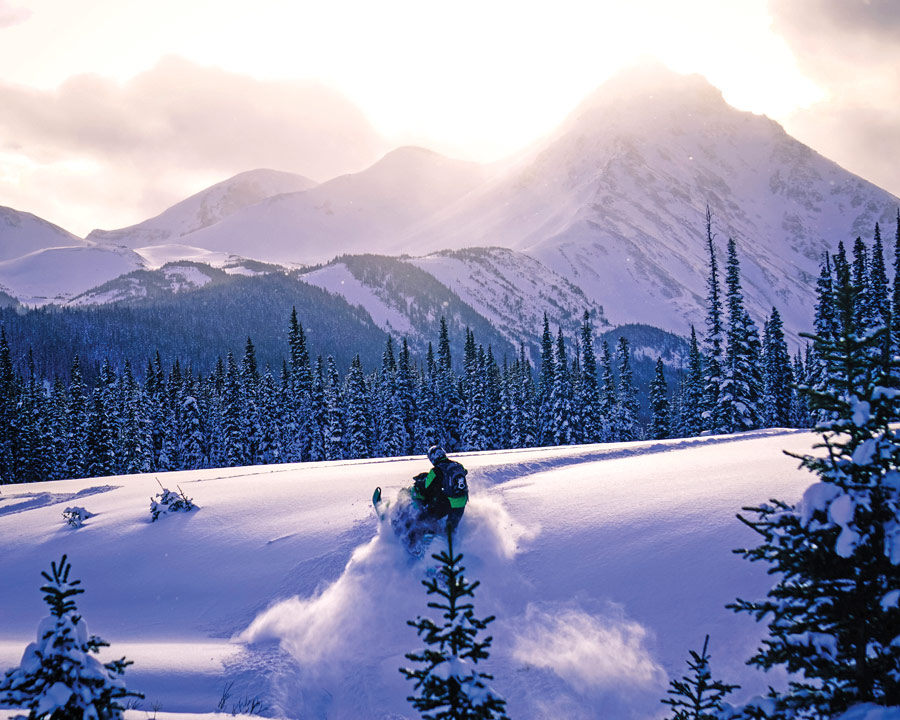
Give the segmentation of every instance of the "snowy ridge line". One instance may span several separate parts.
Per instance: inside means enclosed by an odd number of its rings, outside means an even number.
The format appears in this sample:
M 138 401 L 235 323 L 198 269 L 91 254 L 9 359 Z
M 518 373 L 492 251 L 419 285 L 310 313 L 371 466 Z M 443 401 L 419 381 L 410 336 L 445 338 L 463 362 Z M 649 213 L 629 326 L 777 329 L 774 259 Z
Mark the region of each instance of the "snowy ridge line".
M 31 499 L 11 505 L 0 507 L 0 516 L 11 515 L 42 507 L 58 504 L 67 503 L 73 500 L 118 489 L 122 486 L 108 485 L 88 488 L 72 493 L 53 493 L 49 492 L 35 493 L 28 493 L 17 495 L 11 495 L 5 497 L 18 499 L 23 497 Z M 1 494 L 0 500 L 6 499 Z
M 613 460 L 694 448 L 695 447 L 739 442 L 758 438 L 805 433 L 810 431 L 805 429 L 771 428 L 724 435 L 653 441 L 639 441 L 635 443 L 611 443 L 609 449 L 597 450 L 528 462 L 517 462 L 514 471 L 507 470 L 506 463 L 492 465 L 493 471 L 484 469 L 472 471 L 472 476 L 485 480 L 488 487 L 508 481 L 567 466 L 605 460 Z M 503 455 L 509 453 L 518 453 L 532 448 L 501 451 L 493 451 L 491 455 Z M 599 447 L 595 445 L 586 447 Z

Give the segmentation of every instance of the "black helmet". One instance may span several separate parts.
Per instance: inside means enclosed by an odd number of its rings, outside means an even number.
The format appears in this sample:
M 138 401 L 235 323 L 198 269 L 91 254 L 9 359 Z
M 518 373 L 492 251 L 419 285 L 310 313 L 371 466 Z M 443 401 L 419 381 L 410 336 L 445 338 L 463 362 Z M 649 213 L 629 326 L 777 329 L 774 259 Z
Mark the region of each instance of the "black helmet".
M 430 462 L 434 464 L 439 460 L 446 457 L 446 453 L 442 447 L 438 445 L 434 445 L 429 448 L 427 452 L 427 456 Z

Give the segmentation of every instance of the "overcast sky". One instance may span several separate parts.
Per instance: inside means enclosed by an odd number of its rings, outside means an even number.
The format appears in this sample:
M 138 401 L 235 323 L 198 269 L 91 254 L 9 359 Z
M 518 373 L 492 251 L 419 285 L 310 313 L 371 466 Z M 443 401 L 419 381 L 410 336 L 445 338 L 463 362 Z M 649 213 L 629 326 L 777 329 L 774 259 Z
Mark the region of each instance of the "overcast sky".
M 258 0 L 252 4 L 235 0 L 80 0 L 0 0 L 0 204 L 35 213 L 80 235 L 95 227 L 114 228 L 143 220 L 193 192 L 243 170 L 264 167 L 297 172 L 318 180 L 365 167 L 394 145 L 415 143 L 461 158 L 489 161 L 504 157 L 552 130 L 574 106 L 618 69 L 645 55 L 654 55 L 678 72 L 701 72 L 738 108 L 769 115 L 800 139 L 847 168 L 900 196 L 900 3 L 895 0 L 598 0 L 587 1 L 465 0 L 443 4 L 428 0 Z

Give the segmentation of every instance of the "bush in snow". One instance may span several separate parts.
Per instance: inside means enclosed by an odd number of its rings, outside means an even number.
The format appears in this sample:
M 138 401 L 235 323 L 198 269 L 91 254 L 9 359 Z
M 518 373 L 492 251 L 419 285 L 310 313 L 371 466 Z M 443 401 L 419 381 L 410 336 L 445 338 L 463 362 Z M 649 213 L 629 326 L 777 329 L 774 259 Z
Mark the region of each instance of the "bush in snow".
M 488 657 L 492 636 L 479 641 L 476 635 L 495 619 L 492 615 L 482 620 L 475 617 L 473 604 L 463 599 L 473 596 L 479 582 L 470 583 L 463 575 L 462 556 L 453 552 L 452 533 L 448 533 L 448 549 L 432 556 L 441 564 L 438 577 L 423 581 L 429 595 L 438 595 L 444 600 L 428 603 L 428 607 L 442 611 L 443 624 L 439 625 L 427 617 L 408 622 L 429 647 L 417 653 L 405 654 L 408 659 L 424 666 L 418 669 L 400 668 L 400 672 L 415 683 L 414 689 L 418 694 L 407 698 L 426 720 L 508 719 L 505 713 L 505 701 L 484 683 L 493 679 L 492 675 L 478 671 L 474 664 Z
M 64 555 L 58 564 L 52 562 L 51 573 L 41 572 L 47 583 L 40 588 L 52 613 L 39 624 L 36 641 L 27 647 L 19 667 L 8 671 L 0 685 L 0 701 L 13 707 L 28 709 L 28 720 L 121 720 L 124 708 L 118 701 L 128 697 L 143 697 L 139 694 L 127 691 L 123 677 L 125 669 L 131 662 L 121 659 L 102 665 L 94 655 L 107 644 L 96 636 L 89 635 L 86 624 L 78 613 L 73 597 L 83 592 L 79 580 L 69 581 L 70 565 Z
M 756 519 L 740 518 L 764 539 L 759 547 L 736 551 L 751 561 L 765 560 L 779 579 L 763 601 L 736 600 L 731 609 L 768 620 L 769 636 L 750 662 L 765 670 L 779 664 L 795 675 L 786 692 L 771 691 L 773 716 L 807 718 L 835 717 L 857 703 L 900 706 L 900 434 L 896 425 L 898 398 L 896 363 L 884 352 L 886 329 L 857 334 L 854 323 L 855 289 L 845 278 L 836 291 L 837 329 L 814 337 L 816 351 L 826 369 L 826 381 L 817 389 L 801 388 L 820 420 L 816 428 L 823 433 L 822 454 L 801 456 L 801 464 L 819 477 L 795 507 L 778 500 L 746 510 L 755 513 Z
M 75 528 L 79 528 L 82 527 L 86 519 L 94 516 L 94 514 L 81 507 L 75 506 L 73 507 L 67 507 L 62 514 L 67 524 Z
M 701 653 L 690 651 L 691 658 L 687 663 L 692 674 L 683 676 L 680 680 L 672 680 L 667 692 L 671 696 L 660 701 L 671 706 L 674 712 L 670 720 L 717 720 L 723 708 L 723 698 L 740 686 L 727 684 L 719 680 L 713 680 L 710 668 L 710 657 L 707 652 L 709 637 L 707 634 Z
M 151 522 L 155 521 L 162 515 L 177 512 L 188 512 L 197 507 L 189 497 L 176 485 L 178 492 L 174 492 L 160 485 L 162 492 L 151 498 L 150 514 L 151 512 Z

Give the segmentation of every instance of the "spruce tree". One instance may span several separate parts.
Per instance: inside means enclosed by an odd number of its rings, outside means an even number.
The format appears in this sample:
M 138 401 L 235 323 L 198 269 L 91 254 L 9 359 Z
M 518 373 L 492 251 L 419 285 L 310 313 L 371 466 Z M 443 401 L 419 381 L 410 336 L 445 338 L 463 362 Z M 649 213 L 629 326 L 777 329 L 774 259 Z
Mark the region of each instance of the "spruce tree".
M 896 229 L 894 249 L 894 260 L 893 267 L 894 273 L 891 308 L 892 306 L 891 321 L 891 326 L 892 348 L 894 355 L 900 355 L 900 208 L 898 208 L 896 219 Z
M 371 433 L 372 419 L 370 411 L 370 398 L 360 358 L 357 353 L 352 362 L 351 367 L 346 379 L 345 397 L 347 406 L 346 415 L 347 450 L 349 458 L 367 458 L 372 456 L 373 439 Z
M 64 554 L 59 563 L 52 562 L 50 572 L 41 572 L 46 582 L 41 588 L 51 615 L 41 623 L 36 641 L 27 647 L 20 666 L 7 671 L 0 685 L 0 703 L 28 710 L 27 720 L 121 720 L 125 708 L 120 702 L 129 697 L 139 698 L 144 696 L 127 690 L 123 675 L 130 662 L 124 658 L 103 664 L 94 656 L 109 643 L 89 633 L 85 621 L 77 611 L 74 597 L 83 592 L 79 580 L 69 580 L 71 566 Z
M 634 383 L 628 339 L 623 336 L 619 338 L 617 349 L 617 356 L 619 375 L 618 395 L 614 419 L 614 432 L 618 441 L 629 441 L 641 439 L 641 430 L 638 417 L 639 407 L 636 388 Z
M 561 327 L 558 332 L 554 362 L 555 368 L 550 404 L 552 435 L 552 445 L 568 445 L 574 442 L 572 382 L 567 360 L 564 340 Z
M 754 429 L 760 426 L 760 398 L 763 384 L 759 368 L 759 342 L 758 333 L 744 306 L 741 282 L 739 261 L 734 240 L 729 238 L 726 278 L 726 303 L 728 310 L 727 344 L 719 399 L 722 421 L 721 429 L 730 432 Z
M 494 677 L 477 669 L 477 663 L 488 658 L 492 637 L 479 639 L 479 635 L 495 618 L 478 619 L 474 613 L 474 592 L 481 582 L 471 582 L 464 576 L 463 555 L 454 552 L 452 533 L 447 533 L 448 549 L 432 556 L 440 563 L 439 577 L 422 581 L 429 596 L 436 595 L 440 599 L 428 603 L 428 607 L 439 611 L 444 621 L 440 624 L 425 616 L 408 622 L 428 646 L 422 651 L 405 654 L 407 659 L 420 665 L 418 669 L 400 668 L 400 672 L 408 679 L 414 681 L 415 694 L 407 698 L 425 720 L 482 720 L 507 718 L 504 700 L 485 683 Z
M 603 427 L 603 442 L 609 442 L 619 439 L 616 434 L 617 430 L 615 423 L 618 394 L 618 390 L 613 372 L 612 357 L 609 345 L 605 337 L 601 344 L 602 385 L 600 399 L 600 410 Z
M 589 443 L 594 443 L 602 440 L 602 422 L 600 408 L 600 390 L 597 374 L 597 366 L 592 328 L 589 314 L 586 310 L 583 316 L 581 328 L 581 371 L 579 401 L 577 412 L 582 442 Z
M 713 240 L 711 213 L 707 205 L 706 214 L 706 240 L 708 257 L 706 338 L 704 400 L 702 413 L 704 429 L 716 433 L 727 431 L 726 420 L 723 416 L 720 398 L 723 381 L 723 336 L 722 309 L 718 273 L 718 267 Z
M 720 720 L 724 698 L 740 686 L 727 684 L 719 680 L 713 680 L 710 665 L 710 657 L 707 651 L 709 639 L 707 634 L 701 653 L 690 650 L 690 658 L 687 662 L 690 672 L 679 680 L 670 680 L 670 687 L 667 691 L 671 697 L 662 699 L 661 702 L 670 706 L 674 710 L 669 720 Z
M 688 365 L 683 384 L 680 408 L 680 427 L 682 434 L 686 437 L 698 436 L 703 432 L 704 426 L 703 412 L 705 396 L 703 359 L 700 351 L 695 329 L 692 324 L 689 348 Z
M 895 425 L 899 395 L 895 364 L 878 351 L 887 329 L 863 333 L 857 329 L 858 307 L 855 285 L 840 280 L 835 299 L 839 332 L 832 338 L 814 337 L 831 382 L 826 389 L 803 388 L 820 420 L 817 426 L 825 453 L 801 456 L 802 465 L 819 477 L 795 507 L 778 500 L 745 510 L 756 517 L 740 519 L 763 538 L 761 546 L 737 551 L 750 561 L 766 561 L 779 580 L 762 601 L 739 600 L 730 607 L 768 621 L 769 636 L 749 663 L 765 669 L 781 664 L 794 675 L 786 691 L 772 693 L 780 714 L 800 718 L 834 717 L 856 703 L 900 706 L 900 648 L 894 641 L 900 634 L 900 485 L 900 432 Z
M 871 303 L 872 326 L 890 326 L 891 320 L 891 302 L 889 290 L 889 284 L 885 265 L 883 243 L 879 226 L 876 222 L 873 246 L 871 253 L 870 273 L 868 280 L 868 290 Z
M 554 347 L 548 319 L 545 312 L 543 319 L 543 330 L 541 340 L 541 366 L 537 391 L 538 401 L 538 446 L 554 445 L 553 399 L 552 395 L 556 373 Z
M 777 308 L 773 307 L 772 312 L 764 327 L 763 366 L 763 392 L 764 426 L 769 427 L 791 427 L 791 411 L 793 372 L 783 330 L 783 324 Z
M 662 359 L 658 357 L 654 377 L 649 386 L 649 401 L 651 416 L 648 434 L 651 439 L 664 439 L 669 437 L 671 432 L 671 426 L 668 395 L 668 388 L 665 377 Z

